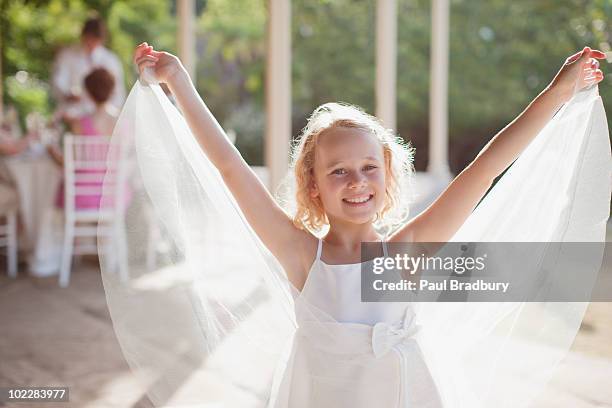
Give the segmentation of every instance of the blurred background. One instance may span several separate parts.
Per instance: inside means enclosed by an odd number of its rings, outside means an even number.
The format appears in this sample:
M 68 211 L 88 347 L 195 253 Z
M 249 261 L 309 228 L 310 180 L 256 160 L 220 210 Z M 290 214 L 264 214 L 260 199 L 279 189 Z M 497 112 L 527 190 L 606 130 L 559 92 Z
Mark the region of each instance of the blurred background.
M 416 148 L 415 164 L 423 194 L 414 207 L 422 207 L 476 156 L 485 143 L 523 110 L 547 85 L 568 56 L 588 45 L 608 53 L 607 63 L 612 62 L 612 0 L 423 1 L 419 0 L 375 1 L 319 0 L 267 1 L 262 0 L 0 0 L 0 64 L 2 104 L 0 111 L 0 159 L 4 165 L 7 190 L 0 189 L 0 216 L 7 225 L 7 257 L 0 257 L 0 385 L 70 385 L 71 406 L 96 407 L 148 406 L 146 398 L 127 368 L 113 334 L 95 255 L 68 253 L 72 269 L 58 281 L 61 258 L 67 254 L 61 247 L 66 214 L 90 207 L 68 209 L 58 202 L 58 186 L 65 174 L 66 134 L 109 135 L 103 128 L 112 121 L 137 77 L 131 60 L 134 47 L 143 41 L 183 57 L 200 94 L 246 159 L 273 188 L 276 183 L 265 166 L 287 152 L 285 147 L 276 152 L 269 142 L 286 145 L 299 134 L 312 110 L 324 102 L 343 101 L 355 104 L 380 117 Z M 539 401 L 537 407 L 612 407 L 612 306 L 608 303 L 592 303 L 569 358 Z M 599 87 L 606 111 L 612 111 L 612 73 L 602 60 L 605 78 Z M 290 76 L 266 69 L 278 52 Z M 389 32 L 376 19 L 382 12 L 396 20 L 396 31 Z M 398 40 L 390 50 L 380 46 L 380 36 Z M 85 85 L 85 78 L 101 65 L 105 70 Z M 164 248 L 151 248 L 152 253 L 131 255 L 149 259 Z M 288 127 L 275 130 L 271 124 L 276 116 Z M 11 248 L 16 246 L 19 256 L 11 261 Z M 92 19 L 102 23 L 84 29 Z M 290 60 L 281 51 L 290 46 Z M 396 4 L 392 11 L 384 3 Z M 98 40 L 89 46 L 87 38 Z
M 612 41 L 612 0 L 524 1 L 472 1 L 450 0 L 448 105 L 449 109 L 449 166 L 455 174 L 470 161 L 487 140 L 514 118 L 552 79 L 567 56 L 588 44 L 609 53 Z M 78 41 L 83 22 L 94 11 L 104 19 L 108 28 L 107 47 L 117 54 L 123 66 L 125 86 L 129 89 L 136 78 L 131 60 L 134 46 L 145 40 L 159 49 L 177 53 L 177 27 L 179 19 L 175 2 L 166 0 L 98 1 L 80 1 L 2 0 L 1 7 L 3 102 L 17 109 L 22 126 L 28 113 L 37 112 L 50 116 L 55 105 L 50 88 L 53 59 L 59 50 Z M 254 165 L 263 165 L 264 110 L 267 6 L 263 0 L 196 0 L 195 7 L 196 86 L 219 121 L 238 135 L 237 144 L 247 161 Z M 291 4 L 292 81 L 292 135 L 297 135 L 315 106 L 330 101 L 345 101 L 359 105 L 369 112 L 375 112 L 375 61 L 376 1 L 321 0 L 311 1 L 293 0 Z M 416 170 L 426 170 L 430 79 L 431 1 L 397 0 L 397 131 L 417 148 Z M 612 103 L 612 76 L 608 75 L 599 88 L 608 111 Z

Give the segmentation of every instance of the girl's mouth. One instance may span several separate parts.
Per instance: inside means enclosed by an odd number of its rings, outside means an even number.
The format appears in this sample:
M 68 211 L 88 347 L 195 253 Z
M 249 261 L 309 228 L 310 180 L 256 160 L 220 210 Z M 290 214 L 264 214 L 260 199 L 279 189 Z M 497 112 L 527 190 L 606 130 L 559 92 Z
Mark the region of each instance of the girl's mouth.
M 345 198 L 341 200 L 346 204 L 350 206 L 357 207 L 366 205 L 373 198 L 373 194 L 366 194 L 368 195 L 363 195 L 350 198 Z

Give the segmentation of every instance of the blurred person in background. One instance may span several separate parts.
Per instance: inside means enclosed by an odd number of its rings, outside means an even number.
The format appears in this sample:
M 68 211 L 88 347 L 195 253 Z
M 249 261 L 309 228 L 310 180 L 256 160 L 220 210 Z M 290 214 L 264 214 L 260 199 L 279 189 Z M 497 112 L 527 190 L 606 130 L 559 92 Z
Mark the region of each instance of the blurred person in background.
M 26 138 L 19 139 L 15 140 L 9 139 L 4 140 L 0 138 L 0 163 L 3 156 L 7 156 L 19 154 L 28 148 L 30 139 Z
M 86 92 L 83 92 L 83 81 L 86 75 L 96 68 L 104 68 L 112 75 L 115 85 L 108 101 L 112 105 L 117 109 L 121 108 L 125 99 L 125 93 L 123 69 L 120 61 L 116 54 L 103 46 L 106 36 L 106 31 L 103 21 L 98 18 L 90 18 L 83 25 L 80 44 L 61 50 L 55 59 L 52 77 L 53 89 L 61 114 L 68 119 L 74 119 L 94 111 L 95 103 Z
M 116 86 L 116 82 L 112 74 L 107 70 L 103 68 L 95 68 L 84 79 L 83 81 L 87 96 L 94 104 L 94 109 L 89 113 L 85 113 L 68 121 L 70 125 L 70 131 L 72 134 L 85 136 L 111 136 L 114 127 L 120 110 L 114 106 L 111 101 Z M 62 154 L 58 146 L 54 145 L 49 145 L 47 149 L 54 161 L 61 166 L 63 165 L 63 159 Z
M 119 110 L 110 103 L 110 98 L 113 93 L 115 85 L 115 81 L 111 73 L 103 68 L 96 68 L 87 75 L 84 80 L 84 85 L 87 95 L 96 104 L 93 113 L 87 113 L 79 117 L 69 121 L 71 133 L 82 136 L 107 136 L 110 138 L 118 116 Z M 77 195 L 75 204 L 77 209 L 94 208 L 98 208 L 100 204 L 101 194 L 96 195 Z M 48 145 L 47 151 L 55 162 L 61 167 L 64 163 L 63 154 L 58 145 Z M 59 187 L 55 199 L 55 206 L 60 209 L 64 208 L 64 183 L 62 182 Z M 86 183 L 83 185 L 91 185 L 100 186 L 99 182 L 95 183 Z

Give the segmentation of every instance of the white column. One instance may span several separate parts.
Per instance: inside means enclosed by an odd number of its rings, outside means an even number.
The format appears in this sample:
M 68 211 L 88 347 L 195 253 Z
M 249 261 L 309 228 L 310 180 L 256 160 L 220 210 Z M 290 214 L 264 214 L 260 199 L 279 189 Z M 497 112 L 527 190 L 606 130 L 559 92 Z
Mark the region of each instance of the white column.
M 269 181 L 268 188 L 275 191 L 288 169 L 289 161 L 289 150 L 291 134 L 291 11 L 290 0 L 268 0 L 267 43 L 266 82 L 266 122 L 265 145 L 265 163 L 269 173 Z
M 178 51 L 179 57 L 189 74 L 192 80 L 195 81 L 196 64 L 195 53 L 195 0 L 177 0 L 177 14 L 179 18 L 177 36 L 178 34 Z
M 376 43 L 376 116 L 381 119 L 386 128 L 396 129 L 396 92 L 397 40 L 397 7 L 396 0 L 377 0 Z
M 449 0 L 432 0 L 431 64 L 430 73 L 431 77 L 429 125 L 430 129 L 429 142 L 429 157 L 428 172 L 436 176 L 450 179 L 450 172 L 448 162 L 448 82 L 449 60 Z

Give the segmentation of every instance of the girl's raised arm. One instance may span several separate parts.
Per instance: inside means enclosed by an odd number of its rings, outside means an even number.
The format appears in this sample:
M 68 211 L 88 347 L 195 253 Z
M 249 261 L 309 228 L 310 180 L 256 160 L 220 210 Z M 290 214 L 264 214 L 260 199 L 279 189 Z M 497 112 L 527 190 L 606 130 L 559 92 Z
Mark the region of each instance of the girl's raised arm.
M 600 82 L 604 78 L 597 59 L 605 59 L 605 53 L 586 47 L 582 50 L 569 57 L 549 86 L 531 102 L 529 106 L 513 121 L 502 130 L 484 147 L 471 164 L 466 167 L 450 184 L 447 188 L 433 204 L 399 230 L 390 240 L 394 241 L 439 242 L 447 242 L 463 224 L 492 184 L 493 180 L 517 159 L 520 154 L 543 128 L 561 106 L 570 99 L 574 92 L 594 83 Z
M 188 74 L 176 56 L 167 53 L 154 51 L 152 47 L 144 43 L 136 48 L 134 59 L 142 75 L 145 68 L 151 68 L 159 82 L 165 82 L 173 93 L 189 126 L 202 149 L 220 173 L 224 181 L 236 200 L 250 225 L 265 245 L 276 257 L 284 267 L 290 280 L 297 287 L 301 289 L 309 262 L 307 254 L 312 252 L 314 237 L 310 234 L 295 227 L 291 219 L 276 202 L 228 138 L 197 92 Z

